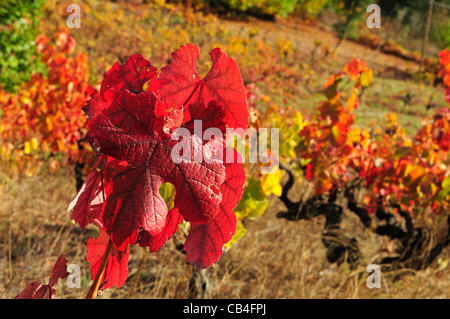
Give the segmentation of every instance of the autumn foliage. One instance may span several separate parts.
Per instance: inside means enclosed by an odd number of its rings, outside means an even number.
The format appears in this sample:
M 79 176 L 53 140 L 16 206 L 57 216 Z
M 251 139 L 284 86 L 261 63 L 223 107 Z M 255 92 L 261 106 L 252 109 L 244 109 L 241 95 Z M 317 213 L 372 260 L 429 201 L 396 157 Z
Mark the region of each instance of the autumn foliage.
M 321 100 L 311 115 L 296 109 L 270 105 L 263 116 L 259 115 L 252 82 L 245 87 L 237 63 L 218 48 L 209 53 L 212 64 L 205 77 L 200 76 L 196 63 L 201 54 L 196 44 L 186 44 L 172 54 L 170 62 L 159 70 L 140 54 L 133 54 L 121 65 L 118 61 L 106 72 L 97 93 L 89 83 L 86 57 L 80 52 L 75 55 L 75 40 L 65 29 L 56 33 L 53 40 L 41 34 L 36 40 L 38 51 L 48 68 L 48 75 L 35 74 L 15 96 L 1 91 L 0 98 L 3 108 L 0 126 L 2 158 L 19 170 L 34 171 L 37 163 L 56 163 L 48 160 L 61 153 L 73 162 L 87 162 L 93 153 L 97 159 L 68 209 L 71 218 L 84 230 L 90 224 L 99 228 L 98 237 L 87 239 L 87 259 L 96 286 L 91 297 L 96 297 L 96 290 L 123 286 L 127 278 L 130 246 L 137 245 L 156 253 L 182 226 L 187 232 L 183 248 L 187 262 L 197 270 L 208 268 L 220 259 L 226 244 L 241 236 L 244 231 L 240 218 L 260 215 L 268 205 L 267 195 L 274 194 L 281 198 L 289 211 L 278 214 L 288 219 L 307 219 L 323 214 L 327 219 L 323 242 L 329 249 L 328 260 L 355 262 L 359 260 L 357 244 L 340 236 L 339 224 L 345 208 L 356 214 L 364 226 L 376 233 L 400 241 L 403 246 L 400 256 L 390 259 L 403 262 L 416 258 L 409 266 L 417 268 L 426 267 L 450 242 L 450 234 L 433 242 L 426 238 L 427 228 L 416 226 L 415 221 L 437 216 L 448 217 L 450 194 L 449 158 L 450 144 L 450 108 L 443 108 L 423 120 L 421 128 L 413 135 L 408 135 L 395 114 L 387 114 L 383 124 L 369 123 L 363 128 L 355 126 L 355 114 L 365 90 L 373 82 L 372 70 L 361 59 L 353 59 L 337 73 L 330 76 L 323 87 Z M 281 142 L 278 154 L 282 160 L 281 166 L 289 175 L 288 183 L 281 185 L 282 171 L 267 175 L 251 174 L 243 169 L 241 154 L 226 145 L 226 128 L 245 130 L 249 125 L 257 129 L 266 125 L 280 129 Z M 275 65 L 279 56 L 271 60 L 268 53 L 265 64 L 245 70 L 254 81 L 262 74 L 269 89 L 278 89 L 271 76 L 280 71 L 292 79 L 283 89 L 297 85 L 298 73 Z M 57 261 L 48 284 L 32 283 L 17 298 L 54 298 L 53 286 L 58 278 L 65 278 L 65 258 Z M 294 176 L 303 178 L 313 191 L 312 199 L 293 203 L 286 194 L 293 183 Z M 438 57 L 443 69 L 439 73 L 446 87 L 446 99 L 450 104 L 450 50 L 443 50 Z M 161 186 L 173 184 L 170 200 L 161 194 Z M 222 135 L 205 138 L 205 131 L 211 128 L 218 129 Z M 201 121 L 201 131 L 195 129 L 196 121 Z M 282 46 L 287 57 L 290 46 Z M 187 158 L 180 150 L 190 150 Z M 91 147 L 79 147 L 87 141 Z M 335 236 L 335 244 L 328 239 Z
M 438 75 L 442 77 L 444 85 L 447 87 L 445 93 L 445 97 L 447 102 L 450 103 L 450 51 L 449 49 L 445 49 L 439 53 L 439 63 L 441 64 L 442 68 L 439 73 Z
M 280 213 L 279 217 L 290 219 L 308 219 L 321 214 L 327 217 L 323 241 L 328 248 L 328 260 L 342 262 L 345 253 L 349 263 L 357 263 L 359 256 L 356 240 L 342 235 L 339 226 L 345 207 L 358 216 L 364 226 L 378 234 L 386 236 L 392 240 L 399 240 L 402 247 L 398 256 L 381 260 L 381 263 L 402 263 L 414 268 L 427 267 L 450 242 L 450 219 L 448 215 L 450 195 L 449 145 L 450 137 L 450 108 L 443 108 L 422 121 L 422 127 L 411 137 L 399 123 L 396 114 L 386 114 L 385 123 L 378 125 L 374 122 L 367 128 L 355 127 L 353 111 L 357 108 L 364 88 L 372 82 L 372 74 L 363 61 L 354 59 L 345 66 L 340 73 L 332 75 L 326 83 L 323 92 L 325 99 L 318 105 L 317 112 L 303 121 L 297 143 L 292 150 L 298 157 L 293 163 L 300 162 L 297 167 L 314 190 L 314 196 L 306 202 L 292 202 L 287 196 L 287 192 L 292 185 L 293 173 L 289 168 L 283 167 L 290 173 L 290 181 L 286 184 L 280 197 L 289 211 Z M 430 241 L 430 225 L 415 226 L 415 221 L 429 219 L 443 214 L 447 219 L 449 233 L 434 242 Z M 448 62 L 448 54 L 446 50 L 440 54 L 440 63 Z M 446 64 L 441 72 L 446 84 L 448 76 Z
M 72 163 L 90 155 L 85 152 L 81 152 L 77 143 L 84 137 L 86 119 L 83 115 L 81 109 L 87 98 L 95 91 L 88 81 L 87 58 L 81 51 L 75 54 L 75 40 L 66 28 L 54 34 L 53 39 L 41 34 L 36 39 L 37 50 L 48 69 L 48 74 L 34 73 L 29 82 L 24 82 L 19 92 L 15 94 L 0 91 L 0 103 L 2 107 L 2 112 L 0 120 L 0 133 L 3 141 L 0 151 L 3 159 L 7 164 L 9 169 L 32 174 L 43 164 L 49 165 L 50 171 L 60 164 L 53 159 L 56 154 L 64 154 Z
M 122 285 L 127 277 L 126 267 L 128 260 L 128 245 L 137 244 L 156 252 L 175 232 L 182 221 L 190 222 L 190 230 L 184 246 L 187 261 L 197 269 L 206 268 L 218 260 L 223 251 L 223 245 L 230 240 L 235 231 L 237 221 L 233 211 L 242 196 L 245 180 L 245 174 L 235 149 L 227 149 L 223 139 L 217 136 L 205 141 L 193 128 L 194 120 L 201 120 L 203 131 L 211 127 L 220 128 L 225 137 L 225 126 L 246 129 L 248 115 L 245 90 L 237 64 L 219 49 L 211 50 L 212 67 L 202 80 L 196 70 L 195 63 L 199 56 L 197 45 L 185 45 L 174 53 L 172 62 L 160 72 L 139 54 L 130 56 L 124 65 L 117 63 L 106 73 L 99 92 L 93 95 L 84 109 L 89 118 L 87 138 L 98 156 L 98 162 L 86 179 L 80 191 L 69 207 L 72 218 L 83 228 L 90 222 L 100 227 L 101 233 L 97 239 L 91 239 L 86 243 L 93 277 L 97 274 L 98 263 L 108 248 L 110 256 L 103 279 L 105 288 Z M 173 207 L 169 210 L 159 191 L 162 183 L 172 183 L 175 188 Z M 181 145 L 192 151 L 190 157 L 178 162 L 173 160 L 174 148 Z M 232 164 L 223 160 L 227 152 L 231 152 Z M 173 135 L 181 128 L 186 135 Z
M 357 184 L 366 189 L 363 201 L 370 212 L 374 212 L 381 203 L 385 206 L 400 205 L 401 209 L 417 213 L 431 212 L 438 214 L 445 212 L 448 207 L 439 191 L 444 180 L 448 175 L 449 128 L 448 123 L 448 109 L 444 109 L 424 122 L 422 127 L 415 136 L 408 136 L 399 123 L 395 114 L 387 114 L 384 127 L 378 129 L 374 124 L 370 130 L 353 127 L 353 116 L 352 111 L 358 107 L 358 98 L 361 88 L 370 84 L 371 72 L 362 61 L 352 60 L 341 73 L 331 76 L 324 88 L 324 95 L 328 98 L 319 105 L 317 117 L 303 128 L 299 135 L 303 138 L 299 146 L 299 157 L 308 162 L 305 167 L 305 176 L 314 183 L 317 194 L 353 187 Z M 338 86 L 344 75 L 355 84 L 344 100 Z

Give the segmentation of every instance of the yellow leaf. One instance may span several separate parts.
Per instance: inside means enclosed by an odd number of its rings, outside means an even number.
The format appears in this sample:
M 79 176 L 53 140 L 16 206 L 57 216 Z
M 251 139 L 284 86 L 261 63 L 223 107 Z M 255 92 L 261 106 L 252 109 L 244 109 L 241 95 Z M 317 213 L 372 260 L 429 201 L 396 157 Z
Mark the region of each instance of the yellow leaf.
M 421 190 L 420 184 L 419 186 L 417 186 L 416 190 L 419 197 L 419 198 L 423 198 L 424 195 L 423 194 Z
M 404 173 L 404 177 L 408 176 L 413 169 L 413 166 L 410 164 L 408 164 L 405 169 Z
M 240 220 L 238 220 L 236 230 L 231 240 L 224 245 L 225 249 L 228 249 L 242 237 L 243 237 L 246 232 L 246 229 L 242 224 Z
M 24 153 L 28 155 L 31 153 L 31 143 L 28 141 L 24 143 Z
M 293 119 L 293 121 L 295 128 L 298 131 L 296 132 L 297 134 L 299 130 L 302 130 L 306 123 L 304 120 L 303 116 L 302 116 L 301 112 L 295 112 Z
M 58 150 L 62 151 L 65 150 L 65 143 L 64 145 L 63 141 L 59 140 L 55 141 L 57 142 Z
M 438 262 L 439 268 L 440 272 L 441 271 L 445 270 L 448 266 L 449 262 L 449 259 L 445 259 L 439 258 L 437 264 Z
M 367 87 L 372 83 L 373 79 L 373 73 L 371 69 L 369 68 L 366 69 L 366 70 L 361 73 L 360 78 L 360 83 L 362 87 Z
M 431 183 L 431 187 L 432 195 L 434 196 L 436 193 L 438 189 L 438 187 L 433 183 Z
M 269 174 L 264 174 L 261 178 L 261 188 L 265 195 L 276 194 L 274 195 L 281 196 L 282 190 L 282 186 L 281 188 L 280 182 L 282 174 L 281 175 L 281 171 L 277 166 L 277 171 L 273 173 Z
M 33 150 L 37 150 L 38 148 L 38 142 L 37 138 L 32 138 L 30 141 L 32 151 Z

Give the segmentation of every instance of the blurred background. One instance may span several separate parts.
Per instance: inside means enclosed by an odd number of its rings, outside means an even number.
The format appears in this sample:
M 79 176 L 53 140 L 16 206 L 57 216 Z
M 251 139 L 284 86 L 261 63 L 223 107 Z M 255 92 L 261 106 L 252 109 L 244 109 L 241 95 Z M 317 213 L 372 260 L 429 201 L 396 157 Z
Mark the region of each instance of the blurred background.
M 83 1 L 3 0 L 0 4 L 0 210 L 0 298 L 13 298 L 29 283 L 37 280 L 46 281 L 57 255 L 65 253 L 70 263 L 80 264 L 82 271 L 82 289 L 69 289 L 61 282 L 57 288 L 59 298 L 79 298 L 90 282 L 89 266 L 85 259 L 85 242 L 97 229 L 79 230 L 66 213 L 67 207 L 95 160 L 92 150 L 83 140 L 86 119 L 81 109 L 91 94 L 98 90 L 104 74 L 116 61 L 123 62 L 132 54 L 141 53 L 159 69 L 170 62 L 172 52 L 187 43 L 195 43 L 200 47 L 199 72 L 203 77 L 211 65 L 208 52 L 218 46 L 239 65 L 248 94 L 252 123 L 274 123 L 263 117 L 269 108 L 279 113 L 298 110 L 305 114 L 314 112 L 322 98 L 321 92 L 328 77 L 341 71 L 351 59 L 362 59 L 372 71 L 373 78 L 354 112 L 355 124 L 364 128 L 386 121 L 386 113 L 395 113 L 397 123 L 413 136 L 422 127 L 423 119 L 447 105 L 438 53 L 450 47 L 450 0 L 431 1 L 417 0 L 388 1 L 344 0 L 209 0 L 174 1 L 156 0 L 105 1 L 87 0 Z M 276 217 L 277 213 L 285 209 L 277 191 L 262 189 L 263 195 L 253 197 L 252 206 L 243 208 L 246 212 L 240 222 L 239 235 L 219 261 L 208 270 L 195 274 L 177 247 L 183 235 L 169 242 L 158 253 L 146 255 L 139 247 L 131 249 L 128 281 L 120 290 L 110 289 L 103 294 L 106 298 L 450 298 L 449 247 L 445 248 L 432 266 L 422 270 L 400 269 L 385 275 L 380 289 L 367 289 L 365 266 L 353 268 L 346 263 L 336 265 L 327 261 L 321 237 L 325 219 L 318 218 L 305 222 L 290 222 Z M 361 228 L 351 233 L 358 238 L 366 265 L 382 252 L 393 252 L 391 242 Z M 369 28 L 367 6 L 377 3 L 381 9 L 381 28 Z M 341 226 L 351 230 L 358 221 L 350 217 Z M 291 193 L 298 197 L 304 192 L 298 184 Z M 74 18 L 79 18 L 80 27 L 73 27 Z M 279 175 L 281 185 L 287 177 Z

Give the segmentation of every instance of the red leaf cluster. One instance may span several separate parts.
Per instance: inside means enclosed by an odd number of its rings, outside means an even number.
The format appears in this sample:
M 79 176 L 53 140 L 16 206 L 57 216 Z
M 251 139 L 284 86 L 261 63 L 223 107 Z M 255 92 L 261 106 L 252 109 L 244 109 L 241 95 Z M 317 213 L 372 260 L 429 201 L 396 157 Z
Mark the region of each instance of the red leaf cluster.
M 363 61 L 353 59 L 338 73 L 332 75 L 326 83 L 323 93 L 326 99 L 320 102 L 317 112 L 299 133 L 301 140 L 297 148 L 299 156 L 305 163 L 302 169 L 306 178 L 314 185 L 316 195 L 329 195 L 334 196 L 339 192 L 350 194 L 355 189 L 364 189 L 364 195 L 361 201 L 370 213 L 375 213 L 378 207 L 392 207 L 394 203 L 402 210 L 418 215 L 432 212 L 438 215 L 448 211 L 448 191 L 445 187 L 449 172 L 448 165 L 448 153 L 450 149 L 450 112 L 448 108 L 443 108 L 422 122 L 423 126 L 411 137 L 399 123 L 396 114 L 386 114 L 386 121 L 377 126 L 374 120 L 369 129 L 363 129 L 353 125 L 354 117 L 353 110 L 358 107 L 358 100 L 364 86 L 370 85 L 372 74 Z M 444 84 L 450 85 L 450 51 L 445 50 L 438 55 L 443 68 L 440 73 L 444 80 Z M 350 86 L 345 81 L 346 76 L 350 81 Z M 339 87 L 341 83 L 346 83 L 345 87 Z
M 443 77 L 443 82 L 446 87 L 445 94 L 445 98 L 448 103 L 450 103 L 450 51 L 449 49 L 445 49 L 439 53 L 439 61 L 442 67 L 442 68 L 439 73 L 439 76 Z
M 80 51 L 74 57 L 75 40 L 66 28 L 55 33 L 53 41 L 41 33 L 36 40 L 37 52 L 41 54 L 41 59 L 48 69 L 48 76 L 41 73 L 34 73 L 30 81 L 24 83 L 17 94 L 12 94 L 0 91 L 0 101 L 3 113 L 0 119 L 0 126 L 4 126 L 1 137 L 6 142 L 10 142 L 14 145 L 22 145 L 33 138 L 37 139 L 41 152 L 62 152 L 69 155 L 73 160 L 77 160 L 80 156 L 87 156 L 78 150 L 77 143 L 82 137 L 82 131 L 86 121 L 82 115 L 81 107 L 89 96 L 94 92 L 94 88 L 89 84 L 88 77 L 87 57 Z
M 236 150 L 226 148 L 225 141 L 226 127 L 246 129 L 248 122 L 246 92 L 237 64 L 219 49 L 211 50 L 212 68 L 202 80 L 196 70 L 195 63 L 199 56 L 199 48 L 195 45 L 185 45 L 175 52 L 171 63 L 162 69 L 158 76 L 158 70 L 139 54 L 131 55 L 123 65 L 116 63 L 105 75 L 99 93 L 93 95 L 83 110 L 89 116 L 87 137 L 98 158 L 97 165 L 87 177 L 80 191 L 70 205 L 71 217 L 83 228 L 92 222 L 102 228 L 99 237 L 88 241 L 88 259 L 91 263 L 92 277 L 96 274 L 99 262 L 110 238 L 114 245 L 105 273 L 105 288 L 122 285 L 127 278 L 128 246 L 135 243 L 156 252 L 166 241 L 172 237 L 183 220 L 190 222 L 190 231 L 185 244 L 186 258 L 196 269 L 207 268 L 221 257 L 224 244 L 233 236 L 236 226 L 236 219 L 233 210 L 241 198 L 245 181 L 245 174 Z M 176 192 L 173 208 L 169 211 L 159 192 L 160 185 L 167 182 L 173 184 Z M 201 135 L 208 128 L 217 128 L 223 135 L 204 140 Z M 202 120 L 202 133 L 194 131 L 195 120 Z M 237 161 L 231 163 L 224 162 L 226 152 Z M 182 151 L 190 151 L 179 160 L 173 160 Z

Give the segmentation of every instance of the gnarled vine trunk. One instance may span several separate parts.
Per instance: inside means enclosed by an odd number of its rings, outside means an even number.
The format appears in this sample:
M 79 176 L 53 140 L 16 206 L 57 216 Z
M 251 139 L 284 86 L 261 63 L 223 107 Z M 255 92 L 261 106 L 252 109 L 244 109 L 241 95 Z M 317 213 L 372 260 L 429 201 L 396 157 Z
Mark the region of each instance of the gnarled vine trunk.
M 450 245 L 450 216 L 447 217 L 447 232 L 439 237 L 432 229 L 425 227 L 416 227 L 413 220 L 408 212 L 402 210 L 398 204 L 387 208 L 381 205 L 381 199 L 377 204 L 376 212 L 373 217 L 365 207 L 359 206 L 355 198 L 355 186 L 342 190 L 333 189 L 327 199 L 316 195 L 306 200 L 301 200 L 294 202 L 288 198 L 288 192 L 294 184 L 294 174 L 285 166 L 280 163 L 280 168 L 286 171 L 288 175 L 288 180 L 283 187 L 280 199 L 286 207 L 288 211 L 278 212 L 277 217 L 292 221 L 301 220 L 310 220 L 320 215 L 324 215 L 326 220 L 321 240 L 327 249 L 326 257 L 330 263 L 341 263 L 345 261 L 354 267 L 360 262 L 361 255 L 357 239 L 344 231 L 340 226 L 343 217 L 344 208 L 357 215 L 363 226 L 378 235 L 385 236 L 390 240 L 397 242 L 399 247 L 396 255 L 383 258 L 375 262 L 388 269 L 411 268 L 417 270 L 427 268 L 439 256 L 443 249 Z M 396 209 L 401 219 L 397 218 L 389 209 Z M 345 199 L 342 203 L 338 202 L 338 194 L 342 194 Z

